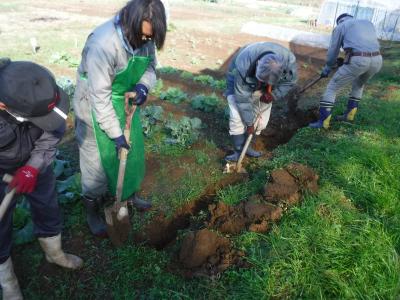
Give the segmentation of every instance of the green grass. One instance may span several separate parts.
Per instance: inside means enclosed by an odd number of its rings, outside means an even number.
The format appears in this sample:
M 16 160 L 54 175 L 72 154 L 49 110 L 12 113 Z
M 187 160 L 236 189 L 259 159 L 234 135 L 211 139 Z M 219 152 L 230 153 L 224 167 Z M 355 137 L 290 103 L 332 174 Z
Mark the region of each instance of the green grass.
M 273 159 L 258 164 L 249 181 L 227 187 L 217 192 L 216 200 L 233 205 L 261 191 L 271 171 L 292 162 L 304 163 L 314 168 L 320 176 L 320 194 L 306 195 L 301 204 L 289 210 L 268 234 L 245 233 L 233 238 L 236 247 L 245 251 L 251 267 L 247 269 L 228 269 L 219 280 L 197 279 L 188 280 L 175 273 L 171 268 L 176 258 L 175 245 L 160 251 L 130 243 L 119 249 L 114 249 L 108 240 L 99 241 L 88 234 L 81 201 L 64 205 L 66 246 L 69 252 L 81 255 L 86 262 L 82 271 L 67 272 L 55 267 L 49 270 L 37 243 L 16 247 L 13 257 L 24 295 L 28 299 L 287 299 L 398 299 L 400 292 L 400 201 L 400 124 L 399 120 L 400 104 L 400 46 L 395 43 L 393 48 L 385 49 L 384 68 L 367 87 L 354 125 L 333 123 L 330 131 L 302 128 L 291 141 L 275 150 Z M 154 135 L 146 140 L 146 150 L 160 158 L 160 167 L 155 176 L 156 188 L 153 201 L 171 215 L 177 207 L 202 194 L 207 184 L 215 182 L 221 178 L 221 164 L 215 154 L 216 146 L 206 141 L 204 148 L 194 150 L 164 143 L 165 134 L 156 129 Z M 66 63 L 48 65 L 51 53 L 66 51 L 75 59 L 79 59 L 82 46 L 88 32 L 97 22 L 81 28 L 79 24 L 69 28 L 77 29 L 78 47 L 74 47 L 74 37 L 61 38 L 58 30 L 44 31 L 37 37 L 42 47 L 36 55 L 31 54 L 24 35 L 14 41 L 9 35 L 5 36 L 2 53 L 17 59 L 32 59 L 56 69 L 60 68 L 74 74 L 75 70 Z M 20 10 L 22 6 L 8 2 L 0 5 L 4 11 Z M 345 97 L 340 97 L 333 114 L 343 112 Z M 278 23 L 289 21 L 285 16 L 280 15 L 273 22 Z M 181 170 L 181 174 L 172 172 L 170 163 Z M 68 243 L 72 240 L 83 243 L 80 248 Z M 192 79 L 189 73 L 181 73 L 183 78 Z M 167 68 L 159 72 L 176 72 Z M 177 20 L 177 27 L 186 23 Z M 291 17 L 291 22 L 296 23 L 297 19 Z M 237 28 L 228 22 L 229 28 Z M 221 27 L 227 25 L 218 21 Z
M 306 195 L 301 204 L 288 210 L 281 221 L 268 234 L 244 233 L 232 239 L 236 247 L 245 251 L 251 267 L 247 269 L 230 269 L 217 280 L 197 279 L 187 280 L 170 270 L 176 255 L 176 245 L 161 251 L 130 243 L 115 251 L 107 240 L 100 244 L 86 236 L 84 257 L 86 261 L 83 278 L 78 273 L 61 271 L 50 277 L 44 277 L 36 272 L 40 262 L 40 253 L 36 245 L 17 249 L 19 263 L 26 263 L 22 286 L 25 294 L 33 299 L 107 298 L 122 299 L 299 299 L 397 299 L 400 294 L 400 263 L 398 254 L 400 250 L 400 151 L 400 125 L 397 114 L 400 110 L 399 83 L 388 78 L 393 69 L 392 60 L 397 64 L 395 56 L 386 60 L 384 69 L 367 88 L 354 125 L 333 123 L 329 131 L 303 128 L 289 143 L 276 149 L 272 160 L 264 161 L 251 176 L 249 181 L 227 187 L 217 192 L 216 199 L 229 204 L 235 204 L 261 191 L 264 184 L 272 170 L 292 162 L 304 163 L 314 168 L 320 176 L 320 192 L 316 195 Z M 161 157 L 172 158 L 185 175 L 172 182 L 173 176 L 166 165 L 161 164 L 159 173 L 154 177 L 160 190 L 153 201 L 171 212 L 189 200 L 200 195 L 207 183 L 216 181 L 219 177 L 218 162 L 212 154 L 216 146 L 206 142 L 206 147 L 201 150 L 182 150 L 162 153 Z M 68 231 L 81 232 L 83 225 L 81 205 L 77 203 L 69 209 L 72 215 L 67 215 Z M 341 97 L 333 114 L 339 114 L 345 107 Z M 193 157 L 194 163 L 185 162 L 184 157 Z M 100 254 L 105 258 L 100 262 L 96 257 Z M 43 291 L 43 286 L 54 287 Z M 163 185 L 171 191 L 166 194 Z

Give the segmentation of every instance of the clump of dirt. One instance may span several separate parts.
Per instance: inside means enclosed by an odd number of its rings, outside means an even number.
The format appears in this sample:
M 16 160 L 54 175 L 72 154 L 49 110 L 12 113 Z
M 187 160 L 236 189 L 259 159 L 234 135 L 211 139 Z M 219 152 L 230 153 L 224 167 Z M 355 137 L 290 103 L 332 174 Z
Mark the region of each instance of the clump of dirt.
M 243 176 L 240 174 L 231 174 L 230 176 L 226 177 L 215 185 L 212 185 L 206 188 L 203 194 L 196 199 L 194 199 L 178 209 L 173 216 L 168 217 L 161 211 L 154 217 L 150 223 L 145 226 L 141 232 L 136 233 L 135 240 L 139 242 L 143 242 L 158 249 L 161 249 L 171 242 L 176 238 L 178 230 L 182 230 L 190 226 L 190 217 L 196 214 L 203 209 L 206 209 L 208 205 L 212 202 L 215 197 L 216 191 L 225 186 L 237 183 L 243 181 Z
M 207 227 L 216 229 L 220 232 L 226 234 L 239 234 L 241 231 L 246 229 L 250 231 L 259 232 L 267 232 L 269 228 L 269 223 L 277 221 L 281 218 L 283 209 L 270 203 L 257 203 L 254 199 L 246 202 L 242 202 L 234 207 L 221 202 L 209 206 L 211 217 Z
M 284 204 L 290 206 L 296 204 L 300 199 L 302 192 L 308 191 L 312 193 L 318 192 L 318 180 L 319 176 L 310 168 L 306 166 L 296 163 L 294 163 L 287 166 L 283 169 L 274 170 L 271 174 L 270 178 L 270 182 L 267 183 L 264 188 L 264 197 L 269 202 L 277 204 Z
M 244 253 L 234 249 L 230 240 L 217 234 L 218 233 L 205 229 L 188 233 L 184 239 L 182 245 L 179 255 L 179 260 L 183 267 L 186 271 L 185 275 L 189 277 L 198 276 L 206 276 L 210 277 L 215 276 L 224 271 L 232 265 L 242 266 L 246 265 L 243 260 Z

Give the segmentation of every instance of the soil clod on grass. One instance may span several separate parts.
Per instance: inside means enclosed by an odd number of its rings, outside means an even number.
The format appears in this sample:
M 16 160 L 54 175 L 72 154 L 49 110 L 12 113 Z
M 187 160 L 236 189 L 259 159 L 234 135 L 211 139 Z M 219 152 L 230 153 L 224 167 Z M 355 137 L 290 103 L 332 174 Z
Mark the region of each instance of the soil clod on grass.
M 315 194 L 318 190 L 318 180 L 319 176 L 310 168 L 306 166 L 296 163 L 294 163 L 287 166 L 283 169 L 274 170 L 271 174 L 270 181 L 265 185 L 264 192 L 265 199 L 269 202 L 288 206 L 296 204 L 300 199 L 302 192 L 308 191 Z
M 230 206 L 222 202 L 208 206 L 211 214 L 211 218 L 208 226 L 215 229 L 224 234 L 238 234 L 243 230 L 247 229 L 251 231 L 260 232 L 266 232 L 268 229 L 268 223 L 278 221 L 282 215 L 282 208 L 269 203 L 257 203 L 253 201 L 246 202 L 242 202 L 235 206 Z
M 179 255 L 179 260 L 182 265 L 187 271 L 185 275 L 189 277 L 202 276 L 216 276 L 228 268 L 233 265 L 244 265 L 245 264 L 243 260 L 244 253 L 234 249 L 229 239 L 221 236 L 217 233 L 207 229 L 203 229 L 198 231 L 188 233 L 184 239 L 182 245 Z

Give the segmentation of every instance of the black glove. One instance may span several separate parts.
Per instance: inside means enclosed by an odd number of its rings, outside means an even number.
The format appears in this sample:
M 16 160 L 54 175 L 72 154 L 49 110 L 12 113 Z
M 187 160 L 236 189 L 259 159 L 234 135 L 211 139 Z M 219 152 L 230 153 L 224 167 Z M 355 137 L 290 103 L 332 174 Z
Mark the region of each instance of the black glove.
M 121 148 L 125 148 L 125 149 L 129 150 L 130 148 L 129 144 L 128 144 L 124 135 L 122 135 L 118 137 L 113 139 L 116 148 L 117 154 L 118 155 L 121 149 Z
M 325 65 L 322 71 L 320 76 L 323 78 L 324 78 L 328 77 L 330 72 L 331 72 L 331 68 L 329 66 Z
M 140 105 L 144 104 L 147 99 L 148 91 L 147 87 L 144 85 L 139 83 L 135 86 L 134 90 L 136 94 L 136 96 L 133 100 L 133 104 L 140 106 Z
M 336 60 L 337 67 L 341 67 L 344 63 L 344 58 L 340 57 L 339 56 Z

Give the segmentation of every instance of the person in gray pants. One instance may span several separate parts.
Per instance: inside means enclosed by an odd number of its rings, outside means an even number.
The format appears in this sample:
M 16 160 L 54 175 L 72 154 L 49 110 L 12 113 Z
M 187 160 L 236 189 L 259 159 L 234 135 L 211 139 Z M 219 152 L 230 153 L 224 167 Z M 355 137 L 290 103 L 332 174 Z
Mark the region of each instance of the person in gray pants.
M 369 20 L 357 20 L 348 14 L 342 14 L 337 19 L 337 26 L 333 32 L 327 54 L 327 61 L 321 73 L 321 77 L 327 77 L 335 65 L 341 46 L 346 53 L 343 65 L 341 65 L 330 81 L 322 98 L 319 111 L 320 115 L 319 120 L 310 124 L 309 127 L 314 128 L 329 128 L 331 117 L 331 111 L 334 105 L 337 92 L 351 82 L 352 88 L 346 110 L 343 115 L 337 116 L 335 119 L 339 121 L 353 121 L 358 108 L 359 103 L 362 97 L 364 87 L 367 81 L 375 75 L 382 68 L 382 57 L 379 51 L 380 47 L 374 26 Z
M 239 158 L 247 137 L 251 134 L 260 135 L 261 131 L 265 129 L 269 122 L 273 100 L 283 100 L 290 92 L 294 88 L 297 81 L 297 68 L 296 59 L 293 53 L 288 49 L 278 44 L 269 42 L 257 42 L 242 47 L 232 59 L 230 63 L 226 77 L 227 87 L 225 94 L 229 107 L 229 132 L 234 148 L 233 153 L 225 157 L 225 161 L 237 161 Z M 247 150 L 246 155 L 250 157 L 257 158 L 263 154 L 255 150 L 250 146 Z M 259 115 L 260 117 L 257 127 L 255 123 L 258 118 Z M 255 136 L 252 143 L 255 144 Z

